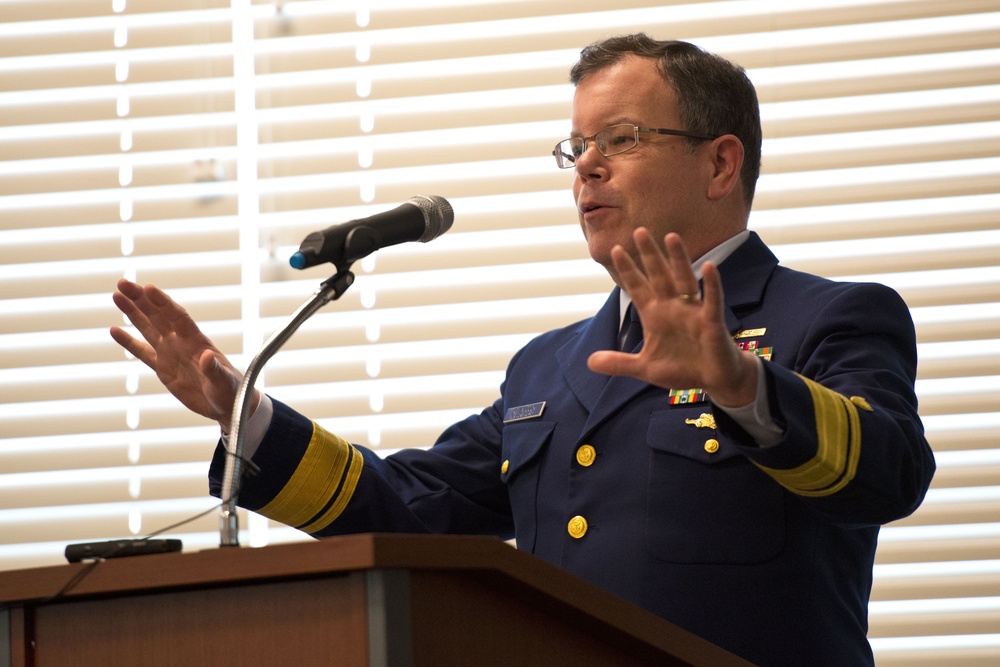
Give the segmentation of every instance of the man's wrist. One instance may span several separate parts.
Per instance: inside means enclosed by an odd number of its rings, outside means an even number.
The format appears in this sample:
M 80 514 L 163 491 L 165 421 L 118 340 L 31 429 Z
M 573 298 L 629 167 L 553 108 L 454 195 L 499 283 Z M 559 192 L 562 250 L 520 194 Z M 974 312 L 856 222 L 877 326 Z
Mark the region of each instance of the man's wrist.
M 739 352 L 740 356 L 738 367 L 740 369 L 738 381 L 728 391 L 708 391 L 714 403 L 720 407 L 735 409 L 749 406 L 754 403 L 757 397 L 759 374 L 763 372 L 759 367 L 759 360 L 753 355 L 743 352 Z

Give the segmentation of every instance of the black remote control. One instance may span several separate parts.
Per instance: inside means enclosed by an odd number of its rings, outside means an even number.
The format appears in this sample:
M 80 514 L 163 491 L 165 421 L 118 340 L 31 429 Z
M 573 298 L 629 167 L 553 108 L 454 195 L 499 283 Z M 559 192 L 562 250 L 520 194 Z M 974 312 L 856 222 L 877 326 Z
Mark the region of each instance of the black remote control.
M 158 553 L 179 552 L 183 546 L 180 539 L 122 539 L 97 542 L 80 543 L 67 545 L 65 551 L 65 557 L 71 563 L 92 559 L 104 559 L 135 556 Z

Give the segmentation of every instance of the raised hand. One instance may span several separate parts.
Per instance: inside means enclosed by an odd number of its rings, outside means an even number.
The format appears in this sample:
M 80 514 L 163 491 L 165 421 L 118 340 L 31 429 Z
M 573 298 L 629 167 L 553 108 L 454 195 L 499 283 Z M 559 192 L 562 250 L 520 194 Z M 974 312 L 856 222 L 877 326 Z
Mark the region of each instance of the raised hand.
M 704 263 L 702 271 L 704 294 L 699 294 L 698 282 L 692 270 L 684 244 L 678 234 L 670 233 L 664 239 L 665 254 L 645 228 L 639 228 L 632 234 L 640 261 L 638 265 L 620 245 L 612 250 L 612 260 L 622 288 L 630 294 L 643 326 L 644 345 L 637 354 L 609 351 L 596 352 L 587 360 L 590 369 L 604 374 L 630 376 L 661 387 L 679 389 L 702 388 L 719 404 L 734 407 L 750 404 L 755 396 L 757 367 L 752 358 L 736 348 L 725 325 L 723 291 L 717 268 L 711 263 Z
M 136 328 L 145 340 L 139 340 L 117 326 L 111 327 L 110 334 L 116 342 L 154 371 L 161 382 L 187 408 L 200 415 L 218 421 L 225 431 L 229 430 L 233 404 L 243 376 L 200 330 L 188 313 L 165 293 L 153 285 L 141 286 L 123 278 L 117 285 L 118 291 L 112 296 L 116 305 Z

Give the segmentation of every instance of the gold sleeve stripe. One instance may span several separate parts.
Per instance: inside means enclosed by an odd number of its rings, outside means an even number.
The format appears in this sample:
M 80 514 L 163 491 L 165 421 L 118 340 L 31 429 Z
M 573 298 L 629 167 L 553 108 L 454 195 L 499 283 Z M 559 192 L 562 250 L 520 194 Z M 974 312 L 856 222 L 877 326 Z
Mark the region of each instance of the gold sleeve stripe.
M 849 399 L 807 378 L 800 376 L 808 388 L 814 405 L 818 447 L 813 459 L 793 469 L 777 469 L 760 466 L 762 470 L 791 492 L 804 496 L 817 497 L 831 495 L 842 489 L 854 478 L 860 456 L 861 440 L 861 430 L 857 406 Z
M 303 458 L 285 486 L 272 501 L 260 509 L 258 513 L 290 526 L 298 526 L 311 521 L 327 507 L 324 518 L 329 517 L 323 525 L 328 525 L 343 510 L 354 491 L 362 466 L 362 458 L 348 442 L 313 423 L 313 433 Z M 335 515 L 330 516 L 334 507 L 339 508 Z M 344 480 L 352 480 L 349 484 Z
M 312 534 L 325 528 L 341 514 L 353 495 L 363 468 L 363 457 L 351 446 L 351 459 L 343 478 L 340 489 L 337 493 L 334 501 L 324 513 L 310 524 L 298 527 L 303 531 Z

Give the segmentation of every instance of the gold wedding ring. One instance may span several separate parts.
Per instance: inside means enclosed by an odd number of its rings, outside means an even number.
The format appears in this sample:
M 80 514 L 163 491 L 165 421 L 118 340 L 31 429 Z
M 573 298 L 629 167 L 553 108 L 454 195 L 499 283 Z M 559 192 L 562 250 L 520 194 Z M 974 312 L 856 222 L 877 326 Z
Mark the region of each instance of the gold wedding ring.
M 699 299 L 699 294 L 678 294 L 677 298 L 686 303 L 696 303 Z

